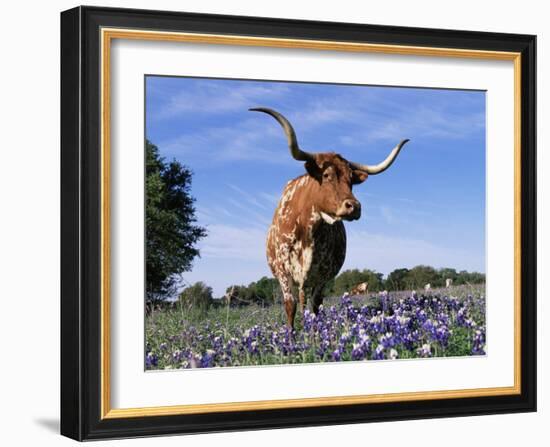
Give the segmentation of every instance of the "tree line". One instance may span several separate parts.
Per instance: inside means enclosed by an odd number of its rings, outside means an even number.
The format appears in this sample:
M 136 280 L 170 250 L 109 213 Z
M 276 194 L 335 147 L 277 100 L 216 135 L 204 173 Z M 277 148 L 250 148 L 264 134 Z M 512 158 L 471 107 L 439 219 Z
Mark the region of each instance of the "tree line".
M 432 288 L 445 287 L 447 279 L 452 279 L 453 285 L 476 284 L 481 284 L 485 282 L 485 274 L 477 272 L 459 271 L 452 268 L 442 268 L 438 269 L 425 265 L 419 265 L 410 269 L 404 268 L 395 269 L 384 278 L 384 274 L 368 269 L 352 269 L 344 271 L 326 285 L 324 292 L 325 296 L 340 296 L 347 292 L 360 283 L 368 282 L 368 293 L 375 293 L 382 291 L 418 290 L 423 288 L 426 284 L 430 284 Z M 264 277 L 247 285 L 232 285 L 227 288 L 224 297 L 216 299 L 213 296 L 212 288 L 202 282 L 196 283 L 184 289 L 178 296 L 179 303 L 190 308 L 203 309 L 213 306 L 244 306 L 252 304 L 267 306 L 283 301 L 279 282 L 274 278 Z

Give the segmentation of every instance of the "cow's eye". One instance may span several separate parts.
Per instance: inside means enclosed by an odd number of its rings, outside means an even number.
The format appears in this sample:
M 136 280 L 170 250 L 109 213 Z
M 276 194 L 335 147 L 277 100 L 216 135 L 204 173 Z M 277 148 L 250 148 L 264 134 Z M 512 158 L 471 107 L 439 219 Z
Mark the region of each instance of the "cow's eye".
M 323 174 L 323 176 L 325 179 L 329 179 L 330 178 L 330 174 L 326 172 Z

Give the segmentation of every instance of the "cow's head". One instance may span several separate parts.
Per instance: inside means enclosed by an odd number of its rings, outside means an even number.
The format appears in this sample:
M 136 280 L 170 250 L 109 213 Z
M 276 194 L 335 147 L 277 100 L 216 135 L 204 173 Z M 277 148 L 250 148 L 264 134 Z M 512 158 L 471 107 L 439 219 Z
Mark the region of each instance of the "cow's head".
M 288 120 L 282 115 L 274 110 L 267 108 L 254 108 L 250 111 L 257 111 L 267 113 L 276 119 L 283 128 L 288 140 L 291 154 L 294 159 L 305 162 L 305 168 L 308 174 L 316 180 L 315 189 L 312 195 L 313 204 L 327 223 L 332 224 L 339 220 L 358 220 L 361 215 L 361 205 L 352 192 L 352 186 L 361 183 L 367 179 L 368 175 L 373 175 L 381 173 L 391 165 L 404 145 L 408 140 L 404 140 L 396 146 L 382 163 L 373 166 L 356 163 L 347 160 L 335 152 L 317 153 L 305 152 L 299 148 L 294 129 Z

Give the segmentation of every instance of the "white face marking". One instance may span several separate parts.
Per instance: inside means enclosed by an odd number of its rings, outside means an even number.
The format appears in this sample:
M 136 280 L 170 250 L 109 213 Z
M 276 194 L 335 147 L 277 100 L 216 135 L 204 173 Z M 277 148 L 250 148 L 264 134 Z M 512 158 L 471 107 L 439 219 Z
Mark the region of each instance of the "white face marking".
M 332 217 L 329 215 L 321 211 L 320 214 L 323 219 L 326 223 L 331 225 L 340 220 L 342 220 L 338 217 Z

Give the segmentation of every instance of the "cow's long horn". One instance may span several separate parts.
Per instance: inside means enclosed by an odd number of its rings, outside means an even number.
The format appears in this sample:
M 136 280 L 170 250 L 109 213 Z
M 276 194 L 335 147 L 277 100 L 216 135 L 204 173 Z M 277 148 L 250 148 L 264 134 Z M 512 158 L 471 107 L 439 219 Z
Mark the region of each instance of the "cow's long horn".
M 350 165 L 354 168 L 365 172 L 372 175 L 378 174 L 384 171 L 389 168 L 396 158 L 402 148 L 410 139 L 403 140 L 395 147 L 384 161 L 378 164 L 373 166 L 350 162 Z
M 252 108 L 248 110 L 253 111 L 257 111 L 265 113 L 270 115 L 277 120 L 282 127 L 287 137 L 290 150 L 291 154 L 294 159 L 301 161 L 307 161 L 315 159 L 315 154 L 304 151 L 300 149 L 297 140 L 295 132 L 291 124 L 283 115 L 276 111 L 272 109 L 260 107 L 258 108 Z

